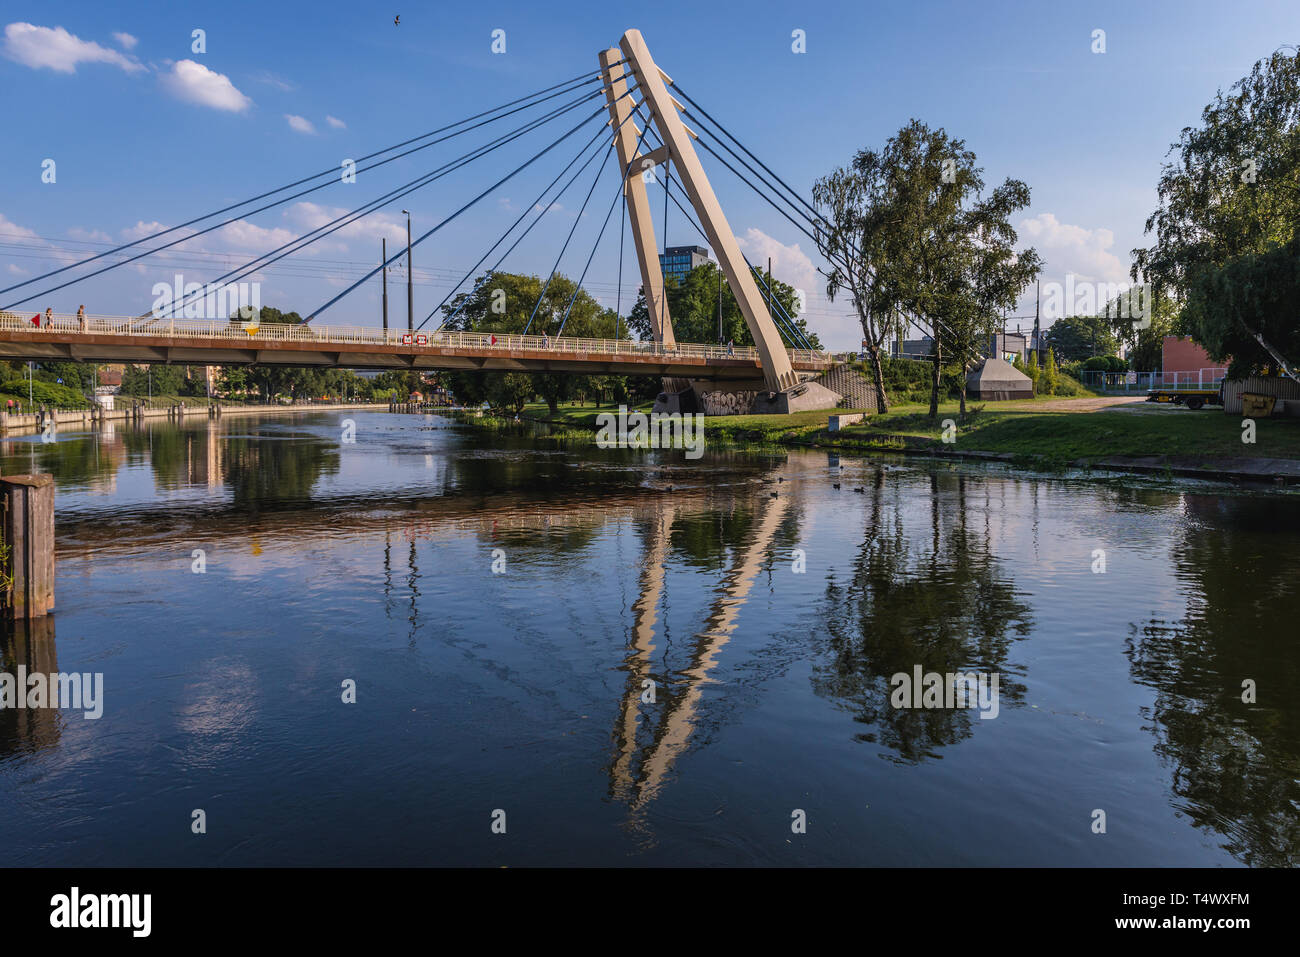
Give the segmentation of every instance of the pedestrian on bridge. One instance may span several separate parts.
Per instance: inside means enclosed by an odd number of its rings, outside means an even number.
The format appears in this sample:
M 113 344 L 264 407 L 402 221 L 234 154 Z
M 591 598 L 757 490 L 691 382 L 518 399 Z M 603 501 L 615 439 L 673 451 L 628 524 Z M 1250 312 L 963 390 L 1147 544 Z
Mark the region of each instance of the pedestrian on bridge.
M 84 304 L 83 304 L 78 307 L 77 317 L 80 329 L 83 332 L 87 331 L 87 322 L 85 313 Z
M 543 345 L 544 349 L 549 349 L 549 338 L 548 334 L 544 332 L 543 337 Z
M 727 356 L 734 356 L 734 340 L 729 339 L 727 343 Z
M 51 326 L 53 319 L 52 307 L 48 307 L 44 315 L 44 321 L 43 325 L 47 328 Z

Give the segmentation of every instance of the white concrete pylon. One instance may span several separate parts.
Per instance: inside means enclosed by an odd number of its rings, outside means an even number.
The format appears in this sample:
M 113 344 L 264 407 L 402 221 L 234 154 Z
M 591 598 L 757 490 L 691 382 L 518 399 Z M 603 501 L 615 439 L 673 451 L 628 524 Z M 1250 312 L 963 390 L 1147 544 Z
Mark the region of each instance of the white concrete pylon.
M 664 288 L 661 263 L 658 258 L 651 211 L 644 181 L 641 177 L 640 154 L 634 154 L 639 134 L 634 122 L 626 119 L 632 112 L 631 97 L 623 96 L 627 86 L 625 69 L 620 52 L 615 47 L 599 53 L 611 125 L 616 130 L 615 141 L 621 169 L 625 174 L 624 190 L 628 215 L 641 274 L 642 284 L 654 341 L 670 348 L 676 344 Z
M 650 112 L 650 116 L 677 170 L 678 177 L 697 215 L 745 319 L 761 358 L 765 383 L 770 391 L 778 392 L 798 384 L 786 349 L 700 163 L 687 129 L 678 114 L 679 106 L 667 90 L 662 72 L 654 62 L 639 31 L 634 29 L 626 31 L 619 44 Z

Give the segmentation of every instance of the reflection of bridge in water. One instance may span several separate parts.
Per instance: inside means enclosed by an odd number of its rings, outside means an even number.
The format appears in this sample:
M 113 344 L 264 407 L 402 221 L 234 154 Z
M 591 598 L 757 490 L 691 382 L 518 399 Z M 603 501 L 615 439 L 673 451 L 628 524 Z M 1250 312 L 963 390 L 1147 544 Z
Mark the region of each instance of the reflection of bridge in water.
M 630 653 L 627 658 L 628 684 L 615 730 L 619 752 L 609 770 L 614 794 L 637 812 L 658 795 L 673 764 L 688 747 L 695 727 L 704 690 L 721 652 L 731 638 L 756 575 L 763 566 L 776 533 L 788 512 L 788 497 L 766 498 L 752 536 L 729 570 L 702 629 L 696 636 L 689 667 L 676 673 L 666 699 L 660 703 L 656 681 L 656 703 L 660 713 L 647 741 L 642 731 L 643 691 L 653 679 L 652 657 L 658 608 L 664 594 L 668 538 L 677 510 L 671 506 L 660 510 L 651 523 L 645 547 L 646 559 L 641 580 L 642 594 L 634 606 Z
M 419 543 L 471 535 L 489 545 L 510 547 L 525 537 L 618 528 L 641 529 L 640 594 L 633 603 L 622 666 L 628 676 L 611 733 L 615 749 L 608 766 L 613 796 L 637 814 L 656 798 L 670 778 L 675 762 L 691 747 L 707 685 L 735 631 L 757 574 L 765 565 L 778 530 L 791 513 L 799 482 L 786 482 L 776 498 L 754 470 L 733 473 L 723 470 L 715 481 L 692 488 L 667 485 L 674 480 L 670 472 L 646 488 L 575 501 L 539 500 L 518 492 L 496 496 L 490 503 L 474 498 L 448 497 L 430 500 L 426 495 L 396 496 L 379 503 L 368 501 L 365 516 L 383 536 L 383 603 L 411 619 L 412 642 L 424 621 L 419 608 Z M 188 543 L 201 542 L 213 555 L 228 547 L 263 549 L 274 541 L 302 543 L 303 535 L 331 525 L 331 514 L 357 516 L 358 500 L 346 497 L 313 502 L 309 507 L 261 513 L 251 522 L 235 524 L 229 508 L 167 514 L 172 527 L 160 528 L 156 509 L 118 515 L 109 523 L 88 514 L 60 525 L 60 555 L 63 560 L 105 559 L 116 551 L 184 540 L 176 560 L 188 560 Z M 670 539 L 676 523 L 715 514 L 720 496 L 754 512 L 752 528 L 720 580 L 702 624 L 690 642 L 688 662 L 668 675 L 656 671 L 654 659 L 660 612 L 667 597 Z M 643 681 L 656 681 L 655 703 L 642 703 Z

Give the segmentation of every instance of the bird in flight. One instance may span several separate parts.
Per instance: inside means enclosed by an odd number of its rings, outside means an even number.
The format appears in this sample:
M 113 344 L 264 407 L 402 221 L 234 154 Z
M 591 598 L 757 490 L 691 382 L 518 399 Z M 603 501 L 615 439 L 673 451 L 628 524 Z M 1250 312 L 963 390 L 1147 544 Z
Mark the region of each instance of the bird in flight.
M 400 22 L 400 15 L 396 15 L 394 19 L 394 24 L 399 26 Z

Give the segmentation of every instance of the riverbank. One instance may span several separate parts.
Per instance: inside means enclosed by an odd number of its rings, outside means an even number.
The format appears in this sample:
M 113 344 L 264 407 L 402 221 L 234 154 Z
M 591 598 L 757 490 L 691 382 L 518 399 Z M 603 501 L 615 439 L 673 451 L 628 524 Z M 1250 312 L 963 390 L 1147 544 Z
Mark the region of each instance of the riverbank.
M 352 410 L 387 410 L 387 402 L 366 403 L 327 403 L 284 405 L 232 405 L 216 404 L 217 412 L 210 411 L 214 406 L 207 403 L 190 405 L 181 404 L 147 408 L 133 409 L 128 405 L 110 410 L 54 410 L 48 413 L 53 419 L 56 430 L 63 428 L 88 428 L 99 422 L 121 422 L 160 419 L 206 417 L 218 415 L 222 417 L 259 414 L 274 415 L 289 413 Z M 0 411 L 0 435 L 10 436 L 35 433 L 42 430 L 41 413 L 9 413 Z
M 1076 469 L 1257 482 L 1300 483 L 1300 420 L 1282 418 L 1254 420 L 1254 443 L 1244 442 L 1243 419 L 1213 409 L 1193 410 L 1120 397 L 1044 398 L 1029 401 L 969 403 L 967 419 L 962 423 L 956 401 L 941 403 L 937 424 L 928 417 L 928 406 L 904 403 L 834 433 L 827 429 L 829 412 L 705 418 L 705 440 L 739 446 L 779 446 L 833 448 L 855 453 L 891 453 L 1006 463 L 1018 467 L 1051 471 Z M 544 404 L 526 406 L 522 417 L 572 429 L 595 432 L 599 413 L 617 411 L 617 406 L 561 406 L 553 416 Z M 945 419 L 955 426 L 944 442 Z

